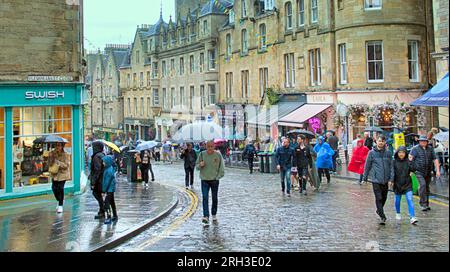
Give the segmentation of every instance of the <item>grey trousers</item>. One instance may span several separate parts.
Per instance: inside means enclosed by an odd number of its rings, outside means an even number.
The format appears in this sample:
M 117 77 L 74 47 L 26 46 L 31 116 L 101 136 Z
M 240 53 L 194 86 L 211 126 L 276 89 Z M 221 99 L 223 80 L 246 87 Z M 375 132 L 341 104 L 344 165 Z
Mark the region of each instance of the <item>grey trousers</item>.
M 419 173 L 416 173 L 416 176 L 418 180 L 420 185 L 419 190 L 420 202 L 420 206 L 428 207 L 429 205 L 430 186 L 431 180 L 431 175 L 425 176 Z

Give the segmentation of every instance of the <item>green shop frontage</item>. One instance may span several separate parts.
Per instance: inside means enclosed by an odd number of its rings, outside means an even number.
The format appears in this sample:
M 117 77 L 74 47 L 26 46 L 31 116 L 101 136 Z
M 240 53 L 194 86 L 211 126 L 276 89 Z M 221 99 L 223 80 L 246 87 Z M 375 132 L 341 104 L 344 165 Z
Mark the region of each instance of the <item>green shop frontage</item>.
M 83 105 L 87 97 L 83 84 L 75 83 L 29 83 L 0 84 L 0 201 L 10 199 L 48 194 L 52 193 L 50 176 L 47 162 L 49 152 L 54 149 L 54 144 L 48 143 L 40 143 L 35 139 L 50 135 L 56 135 L 64 138 L 69 142 L 65 144 L 64 150 L 70 155 L 71 180 L 66 182 L 65 193 L 80 194 L 82 185 L 87 183 L 86 176 L 84 172 L 84 130 Z

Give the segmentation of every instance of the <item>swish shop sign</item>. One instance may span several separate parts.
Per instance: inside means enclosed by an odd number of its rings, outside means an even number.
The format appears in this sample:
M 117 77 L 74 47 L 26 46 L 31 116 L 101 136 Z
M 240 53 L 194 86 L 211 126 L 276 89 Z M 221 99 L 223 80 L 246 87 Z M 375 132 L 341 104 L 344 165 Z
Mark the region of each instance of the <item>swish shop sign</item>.
M 0 107 L 17 106 L 35 106 L 80 105 L 82 104 L 83 94 L 83 90 L 82 86 L 28 86 L 24 85 L 20 86 L 0 86 L 0 94 L 2 95 L 2 99 L 0 99 Z

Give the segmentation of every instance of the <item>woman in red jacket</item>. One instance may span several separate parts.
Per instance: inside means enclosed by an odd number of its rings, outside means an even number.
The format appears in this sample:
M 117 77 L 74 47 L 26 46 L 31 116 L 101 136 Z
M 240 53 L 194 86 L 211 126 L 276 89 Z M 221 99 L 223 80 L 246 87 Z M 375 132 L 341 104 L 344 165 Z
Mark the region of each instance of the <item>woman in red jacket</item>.
M 365 146 L 364 145 L 364 140 L 362 139 L 357 141 L 357 146 L 353 151 L 351 161 L 348 167 L 348 171 L 356 173 L 360 175 L 359 184 L 362 184 L 363 174 L 364 174 L 364 170 L 366 159 L 370 150 Z

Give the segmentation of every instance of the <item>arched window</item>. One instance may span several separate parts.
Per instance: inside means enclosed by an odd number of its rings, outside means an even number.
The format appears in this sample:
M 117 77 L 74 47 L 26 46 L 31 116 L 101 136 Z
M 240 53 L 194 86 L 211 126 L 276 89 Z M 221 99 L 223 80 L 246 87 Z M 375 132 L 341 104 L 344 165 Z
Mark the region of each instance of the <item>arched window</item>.
M 291 2 L 287 2 L 285 5 L 286 23 L 286 30 L 292 30 L 293 21 L 292 12 L 292 4 Z

